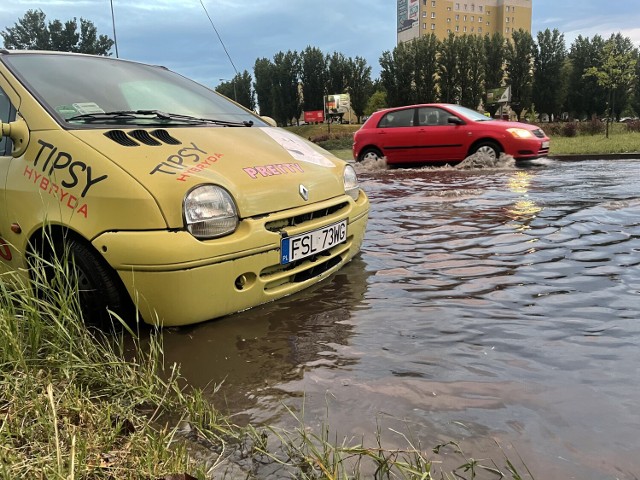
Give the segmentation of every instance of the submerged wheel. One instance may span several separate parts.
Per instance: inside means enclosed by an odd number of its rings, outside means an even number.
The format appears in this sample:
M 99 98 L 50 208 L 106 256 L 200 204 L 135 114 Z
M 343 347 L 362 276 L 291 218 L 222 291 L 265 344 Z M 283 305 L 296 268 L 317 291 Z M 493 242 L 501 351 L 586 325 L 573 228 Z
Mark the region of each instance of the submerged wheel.
M 374 147 L 366 147 L 360 154 L 357 160 L 360 162 L 368 161 L 373 162 L 383 158 L 382 152 L 378 149 Z
M 472 148 L 471 155 L 478 153 L 488 156 L 492 160 L 497 160 L 500 155 L 500 148 L 495 142 L 487 141 L 479 143 Z
M 93 249 L 90 245 L 80 239 L 68 238 L 63 241 L 55 241 L 52 248 L 48 248 L 43 254 L 43 275 L 46 285 L 42 285 L 42 281 L 36 283 L 36 289 L 40 297 L 49 298 L 56 302 L 56 292 L 45 293 L 46 290 L 65 288 L 64 285 L 77 286 L 78 302 L 83 319 L 86 325 L 108 330 L 118 327 L 119 322 L 116 318 L 112 318 L 112 312 L 118 315 L 125 321 L 129 320 L 135 311 L 129 297 L 116 272 Z M 61 280 L 60 275 L 68 274 L 71 278 Z M 32 267 L 40 262 L 31 260 Z

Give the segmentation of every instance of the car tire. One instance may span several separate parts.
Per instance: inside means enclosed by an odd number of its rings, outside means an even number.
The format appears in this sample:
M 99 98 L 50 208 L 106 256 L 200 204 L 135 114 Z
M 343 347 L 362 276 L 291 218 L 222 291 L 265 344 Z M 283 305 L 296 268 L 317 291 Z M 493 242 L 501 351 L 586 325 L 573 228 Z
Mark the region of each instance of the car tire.
M 481 153 L 489 156 L 493 160 L 499 159 L 500 155 L 500 149 L 499 145 L 494 142 L 490 141 L 485 141 L 477 144 L 471 149 L 470 155 Z
M 96 253 L 92 247 L 81 239 L 67 238 L 63 241 L 54 241 L 52 248 L 47 248 L 48 252 L 43 253 L 44 277 L 46 285 L 37 285 L 36 289 L 40 298 L 48 298 L 56 302 L 56 293 L 45 294 L 43 290 L 55 288 L 65 288 L 67 281 L 60 285 L 60 280 L 56 280 L 55 276 L 61 273 L 56 265 L 61 265 L 64 272 L 72 276 L 68 280 L 70 286 L 77 286 L 78 302 L 84 323 L 90 327 L 95 327 L 104 331 L 117 330 L 121 323 L 112 314 L 117 315 L 125 322 L 133 317 L 135 310 L 129 296 L 116 272 Z M 30 261 L 32 266 L 39 262 Z
M 357 160 L 358 162 L 362 162 L 366 160 L 375 161 L 379 160 L 383 158 L 382 152 L 378 149 L 374 147 L 366 147 L 360 154 Z

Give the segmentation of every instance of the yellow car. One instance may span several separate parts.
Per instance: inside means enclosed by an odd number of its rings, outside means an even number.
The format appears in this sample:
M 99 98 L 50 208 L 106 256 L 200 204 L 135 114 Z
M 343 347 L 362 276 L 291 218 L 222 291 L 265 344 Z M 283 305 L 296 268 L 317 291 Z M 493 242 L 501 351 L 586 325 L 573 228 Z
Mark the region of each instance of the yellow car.
M 126 316 L 135 305 L 145 322 L 167 326 L 191 324 L 236 312 L 295 293 L 328 277 L 356 255 L 362 244 L 370 207 L 352 166 L 309 142 L 256 115 L 215 92 L 165 68 L 111 58 L 54 52 L 0 51 L 0 272 L 28 272 L 32 258 L 59 255 L 68 248 L 79 286 L 79 298 L 86 322 L 109 323 L 110 311 Z

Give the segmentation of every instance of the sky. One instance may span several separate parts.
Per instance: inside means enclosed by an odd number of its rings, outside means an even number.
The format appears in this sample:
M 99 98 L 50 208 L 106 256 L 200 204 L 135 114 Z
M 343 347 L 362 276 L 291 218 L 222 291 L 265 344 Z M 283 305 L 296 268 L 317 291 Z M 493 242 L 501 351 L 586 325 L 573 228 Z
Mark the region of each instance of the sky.
M 308 0 L 142 0 L 0 0 L 0 32 L 13 25 L 30 9 L 40 9 L 45 13 L 48 21 L 84 18 L 93 22 L 100 33 L 114 38 L 111 9 L 113 5 L 119 57 L 164 66 L 212 87 L 246 70 L 252 75 L 255 61 L 259 58 L 272 58 L 279 51 L 295 50 L 299 52 L 310 46 L 319 48 L 325 54 L 339 52 L 348 57 L 362 56 L 372 68 L 372 74 L 375 79 L 380 71 L 379 58 L 384 51 L 392 51 L 396 44 L 396 0 L 323 0 L 318 3 Z M 532 34 L 547 29 L 557 29 L 564 35 L 567 49 L 577 36 L 592 37 L 597 34 L 606 39 L 613 33 L 622 33 L 640 47 L 640 0 L 533 0 Z

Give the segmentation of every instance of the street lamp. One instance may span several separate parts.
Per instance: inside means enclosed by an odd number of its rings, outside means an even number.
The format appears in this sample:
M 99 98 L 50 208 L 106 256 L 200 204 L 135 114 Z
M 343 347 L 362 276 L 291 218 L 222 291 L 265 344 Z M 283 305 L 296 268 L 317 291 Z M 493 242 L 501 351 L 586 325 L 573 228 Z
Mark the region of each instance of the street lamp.
M 219 78 L 219 81 L 224 82 L 231 82 L 233 86 L 234 94 L 234 101 L 238 102 L 237 101 L 237 97 L 236 84 L 235 78 L 231 80 L 230 80 L 223 78 Z

